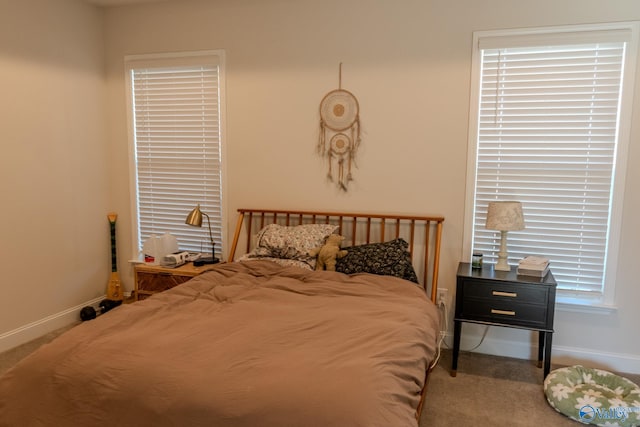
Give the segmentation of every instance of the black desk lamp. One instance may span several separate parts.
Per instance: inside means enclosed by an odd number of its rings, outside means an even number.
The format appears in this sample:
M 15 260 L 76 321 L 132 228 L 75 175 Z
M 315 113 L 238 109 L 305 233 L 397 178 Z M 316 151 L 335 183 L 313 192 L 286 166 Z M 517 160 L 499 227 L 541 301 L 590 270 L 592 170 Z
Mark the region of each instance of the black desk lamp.
M 201 266 L 207 264 L 214 264 L 220 262 L 215 256 L 215 243 L 212 234 L 211 226 L 209 216 L 205 213 L 200 210 L 200 205 L 198 204 L 188 215 L 185 221 L 186 224 L 197 227 L 201 227 L 203 220 L 203 214 L 207 219 L 209 232 L 212 248 L 212 257 L 201 257 L 194 261 L 194 266 Z

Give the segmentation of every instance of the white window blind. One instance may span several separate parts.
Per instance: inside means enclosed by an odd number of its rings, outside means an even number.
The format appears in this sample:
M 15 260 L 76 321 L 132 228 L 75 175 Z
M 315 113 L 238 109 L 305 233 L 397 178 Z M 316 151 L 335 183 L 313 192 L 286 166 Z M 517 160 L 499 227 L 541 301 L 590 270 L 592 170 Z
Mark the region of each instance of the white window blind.
M 511 265 L 527 255 L 548 256 L 560 291 L 578 295 L 601 297 L 605 292 L 607 258 L 611 255 L 611 228 L 615 185 L 622 185 L 615 180 L 618 163 L 621 109 L 626 53 L 630 31 L 587 31 L 582 38 L 576 32 L 515 37 L 490 37 L 484 44 L 480 38 L 478 49 L 480 59 L 476 126 L 475 168 L 472 249 L 481 251 L 490 262 L 494 262 L 500 245 L 499 233 L 484 229 L 488 202 L 498 200 L 522 201 L 527 229 L 508 233 L 508 248 Z
M 171 57 L 136 57 L 127 61 L 131 92 L 131 119 L 133 128 L 138 245 L 138 251 L 148 237 L 169 232 L 176 236 L 181 250 L 210 252 L 210 242 L 206 217 L 201 229 L 186 225 L 185 220 L 189 212 L 199 203 L 203 212 L 209 215 L 217 254 L 222 246 L 222 177 L 221 170 L 220 63 L 215 54 Z

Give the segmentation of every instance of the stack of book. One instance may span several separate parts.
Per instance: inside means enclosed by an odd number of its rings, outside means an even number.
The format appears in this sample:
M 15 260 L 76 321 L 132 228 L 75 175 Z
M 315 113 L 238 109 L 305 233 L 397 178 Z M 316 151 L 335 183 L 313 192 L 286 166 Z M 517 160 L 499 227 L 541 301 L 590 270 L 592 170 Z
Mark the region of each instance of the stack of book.
M 527 256 L 520 261 L 517 268 L 517 274 L 520 275 L 538 277 L 545 277 L 549 270 L 549 259 L 544 257 L 536 256 Z

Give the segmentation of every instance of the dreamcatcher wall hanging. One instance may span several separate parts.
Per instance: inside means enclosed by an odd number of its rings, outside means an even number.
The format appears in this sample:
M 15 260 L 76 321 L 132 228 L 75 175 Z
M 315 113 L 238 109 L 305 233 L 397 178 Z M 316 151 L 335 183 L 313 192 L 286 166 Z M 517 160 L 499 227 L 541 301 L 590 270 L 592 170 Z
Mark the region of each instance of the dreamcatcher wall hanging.
M 318 153 L 328 161 L 328 171 L 327 178 L 332 182 L 336 181 L 340 190 L 347 191 L 348 182 L 352 180 L 352 166 L 355 166 L 355 156 L 360 143 L 360 129 L 359 106 L 357 99 L 352 93 L 342 88 L 342 66 L 340 62 L 339 73 L 339 88 L 331 91 L 325 95 L 320 104 L 320 132 L 318 146 Z

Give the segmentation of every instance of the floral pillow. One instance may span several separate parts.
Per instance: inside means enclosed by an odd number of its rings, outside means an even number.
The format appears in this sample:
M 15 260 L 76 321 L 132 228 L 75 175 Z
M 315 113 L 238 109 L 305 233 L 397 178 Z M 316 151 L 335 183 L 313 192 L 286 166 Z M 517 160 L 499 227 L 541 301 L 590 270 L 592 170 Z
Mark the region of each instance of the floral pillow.
M 337 231 L 339 227 L 337 225 L 325 224 L 306 224 L 294 226 L 284 226 L 277 224 L 270 224 L 259 231 L 256 237 L 256 247 L 248 256 L 252 258 L 262 258 L 266 257 L 301 261 L 313 269 L 315 266 L 315 257 L 310 256 L 308 252 L 312 249 L 323 245 L 327 237 Z
M 292 259 L 288 259 L 268 257 L 257 257 L 250 254 L 246 254 L 237 259 L 238 262 L 251 261 L 260 260 L 273 262 L 280 265 L 284 267 L 295 267 L 307 269 L 313 269 L 309 264 L 305 262 Z
M 348 274 L 361 273 L 367 273 L 399 277 L 413 282 L 418 283 L 417 277 L 413 267 L 411 257 L 408 251 L 408 244 L 402 237 L 388 242 L 367 244 L 345 248 L 348 252 L 346 256 L 337 260 L 336 267 L 336 271 Z

